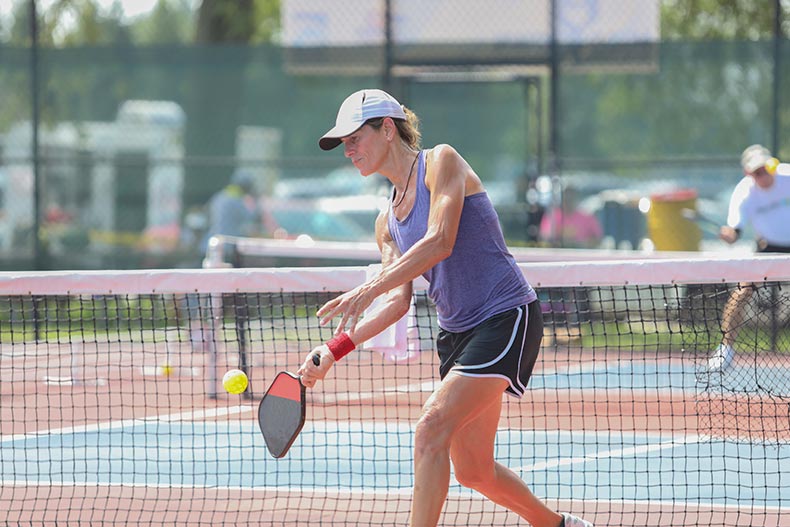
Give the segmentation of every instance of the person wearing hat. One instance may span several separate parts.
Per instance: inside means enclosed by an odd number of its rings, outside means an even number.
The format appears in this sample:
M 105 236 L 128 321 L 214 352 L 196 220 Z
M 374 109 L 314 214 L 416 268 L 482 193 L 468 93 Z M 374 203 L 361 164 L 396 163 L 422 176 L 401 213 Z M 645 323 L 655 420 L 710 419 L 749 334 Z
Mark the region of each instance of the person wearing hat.
M 559 514 L 543 504 L 514 472 L 494 460 L 495 440 L 504 393 L 520 398 L 524 393 L 538 354 L 544 328 L 537 296 L 506 247 L 498 217 L 478 175 L 452 146 L 445 144 L 421 150 L 417 116 L 385 91 L 365 88 L 350 95 L 340 106 L 334 127 L 319 139 L 320 148 L 328 151 L 342 144 L 345 154 L 364 178 L 379 172 L 393 184 L 390 204 L 376 220 L 376 238 L 382 254 L 382 272 L 354 289 L 327 302 L 317 312 L 323 326 L 339 317 L 334 338 L 312 350 L 298 371 L 306 387 L 313 387 L 340 358 L 406 315 L 412 295 L 412 281 L 422 275 L 430 284 L 428 294 L 436 306 L 440 330 L 437 341 L 441 382 L 425 404 L 414 433 L 414 483 L 410 525 L 422 527 L 437 525 L 448 490 L 451 463 L 457 480 L 524 518 L 535 527 L 592 527 L 591 523 L 569 514 Z M 363 314 L 378 296 L 383 298 L 379 308 L 363 318 Z M 311 362 L 315 352 L 321 357 L 318 367 Z
M 757 253 L 790 253 L 790 168 L 790 164 L 780 163 L 763 145 L 754 144 L 744 150 L 740 159 L 744 175 L 733 191 L 730 201 L 727 224 L 720 228 L 719 237 L 727 243 L 735 243 L 740 237 L 745 227 L 750 226 L 757 236 L 756 249 Z M 721 328 L 723 335 L 721 343 L 708 359 L 707 368 L 708 372 L 719 372 L 729 368 L 735 356 L 735 343 L 745 308 L 753 293 L 754 285 L 749 283 L 741 283 L 731 295 L 723 311 Z

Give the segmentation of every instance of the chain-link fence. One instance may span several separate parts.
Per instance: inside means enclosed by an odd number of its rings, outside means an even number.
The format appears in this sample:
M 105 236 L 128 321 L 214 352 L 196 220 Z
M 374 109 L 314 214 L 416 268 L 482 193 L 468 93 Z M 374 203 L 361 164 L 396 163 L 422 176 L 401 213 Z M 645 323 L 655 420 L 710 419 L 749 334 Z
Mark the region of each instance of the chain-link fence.
M 421 117 L 424 147 L 449 142 L 478 170 L 497 209 L 511 245 L 639 247 L 656 227 L 639 203 L 644 197 L 676 205 L 662 230 L 684 229 L 676 220 L 686 207 L 723 222 L 730 191 L 740 178 L 739 155 L 744 146 L 757 142 L 790 159 L 790 43 L 785 34 L 783 3 L 761 0 L 776 22 L 760 40 L 690 40 L 662 38 L 661 0 L 567 2 L 546 0 L 437 1 L 399 0 L 283 1 L 281 44 L 249 46 L 128 46 L 49 48 L 34 46 L 0 48 L 0 88 L 4 96 L 0 120 L 0 268 L 143 268 L 199 265 L 209 224 L 209 199 L 242 171 L 252 178 L 261 214 L 254 233 L 271 236 L 372 240 L 374 216 L 387 193 L 384 180 L 360 177 L 339 152 L 322 153 L 316 139 L 333 124 L 337 107 L 347 94 L 363 87 L 385 87 Z M 585 241 L 552 227 L 550 210 L 562 201 L 590 213 L 601 231 Z M 659 249 L 698 249 L 718 242 L 703 228 L 699 237 L 659 243 Z M 563 200 L 558 189 L 572 187 Z

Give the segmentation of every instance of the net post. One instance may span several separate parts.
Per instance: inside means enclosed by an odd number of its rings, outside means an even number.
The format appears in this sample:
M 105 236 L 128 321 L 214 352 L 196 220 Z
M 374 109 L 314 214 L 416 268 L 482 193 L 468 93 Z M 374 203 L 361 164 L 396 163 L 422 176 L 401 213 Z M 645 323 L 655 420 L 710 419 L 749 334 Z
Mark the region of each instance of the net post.
M 209 304 L 203 311 L 209 319 L 202 332 L 202 336 L 206 345 L 205 348 L 207 355 L 207 373 L 206 377 L 207 387 L 207 396 L 213 399 L 217 399 L 218 367 L 218 360 L 217 341 L 218 329 L 221 324 L 222 312 L 222 294 L 212 294 L 205 297 Z
M 225 237 L 221 236 L 213 236 L 209 239 L 205 256 L 202 263 L 202 268 L 224 268 L 231 266 L 226 262 L 224 257 Z
M 222 323 L 223 307 L 223 295 L 219 293 L 212 293 L 208 295 L 198 295 L 199 299 L 198 319 L 200 340 L 199 345 L 201 351 L 206 351 L 206 393 L 209 398 L 217 399 L 218 371 L 218 361 L 217 336 Z M 212 236 L 209 241 L 205 258 L 203 262 L 203 268 L 212 269 L 231 268 L 232 264 L 225 261 L 224 250 L 226 243 L 225 237 L 219 236 Z M 196 343 L 192 341 L 193 351 Z M 189 323 L 192 324 L 192 316 Z

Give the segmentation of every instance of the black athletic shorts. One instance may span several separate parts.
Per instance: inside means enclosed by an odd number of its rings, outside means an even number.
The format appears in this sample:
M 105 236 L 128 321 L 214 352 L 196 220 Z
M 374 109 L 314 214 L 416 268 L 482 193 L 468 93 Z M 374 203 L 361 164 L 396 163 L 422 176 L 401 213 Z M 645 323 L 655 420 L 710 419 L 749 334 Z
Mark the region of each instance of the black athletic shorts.
M 540 302 L 536 300 L 527 305 L 518 307 L 491 317 L 472 329 L 459 333 L 440 330 L 437 340 L 437 348 L 440 361 L 440 375 L 442 379 L 452 370 L 457 373 L 473 377 L 499 377 L 509 381 L 506 392 L 517 397 L 522 397 L 539 353 L 543 332 L 543 323 Z

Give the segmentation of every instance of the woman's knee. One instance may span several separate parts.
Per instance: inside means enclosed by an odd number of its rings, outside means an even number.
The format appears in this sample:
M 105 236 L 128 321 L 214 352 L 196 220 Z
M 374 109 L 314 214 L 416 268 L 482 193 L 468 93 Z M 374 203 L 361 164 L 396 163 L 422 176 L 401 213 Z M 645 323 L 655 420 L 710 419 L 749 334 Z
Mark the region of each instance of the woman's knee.
M 465 487 L 477 490 L 484 489 L 490 487 L 495 478 L 495 464 L 493 460 L 487 460 L 483 461 L 469 458 L 466 456 L 454 456 L 452 460 L 455 478 L 459 484 Z
M 452 434 L 449 425 L 443 417 L 441 412 L 433 408 L 427 408 L 418 421 L 415 430 L 414 442 L 416 454 L 427 454 L 432 455 L 440 451 L 449 450 Z

